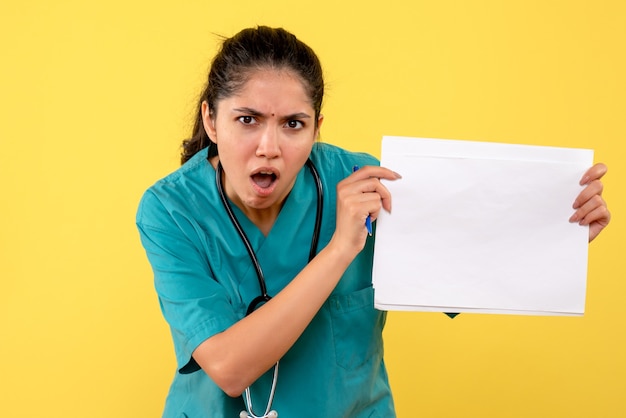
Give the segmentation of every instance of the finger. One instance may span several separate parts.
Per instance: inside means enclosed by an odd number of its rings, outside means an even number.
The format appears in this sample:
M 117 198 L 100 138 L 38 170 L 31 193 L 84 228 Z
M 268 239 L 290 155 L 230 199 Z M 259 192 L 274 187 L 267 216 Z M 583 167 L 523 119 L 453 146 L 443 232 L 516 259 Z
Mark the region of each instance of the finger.
M 579 224 L 584 225 L 590 225 L 596 223 L 602 224 L 606 226 L 610 220 L 610 213 L 608 210 L 607 206 L 603 204 L 594 208 L 585 214 L 586 215 L 580 219 Z
M 380 179 L 393 180 L 400 179 L 401 175 L 388 168 L 379 166 L 364 166 L 357 170 L 352 173 L 351 177 L 354 181 L 358 181 L 370 178 L 376 178 Z
M 363 196 L 364 202 L 367 201 L 377 203 L 375 211 L 370 210 L 370 213 L 377 215 L 381 207 L 388 211 L 391 211 L 391 193 L 381 182 L 379 178 L 367 178 L 358 183 L 359 191 Z
M 607 226 L 610 221 L 610 212 L 609 214 L 607 210 L 607 216 L 602 221 L 598 221 L 593 223 L 589 225 L 589 242 L 590 242 L 599 235 L 600 232 Z
M 579 194 L 575 200 L 573 204 L 573 208 L 576 209 L 580 208 L 582 206 L 596 195 L 601 196 L 604 188 L 603 183 L 599 180 L 596 179 L 587 185 Z
M 601 163 L 597 163 L 586 171 L 580 181 L 581 186 L 589 183 L 595 180 L 601 179 L 607 172 L 608 168 L 605 164 Z
M 364 219 L 369 216 L 373 222 L 378 216 L 382 208 L 388 209 L 384 206 L 390 207 L 391 203 L 391 196 L 385 197 L 384 198 L 379 194 L 375 192 L 368 192 L 364 193 L 360 193 L 357 197 L 360 209 L 365 214 Z
M 610 218 L 610 213 L 606 206 L 599 206 L 593 210 L 588 213 L 579 223 L 582 225 L 590 225 L 599 224 L 603 227 L 609 224 Z
M 361 248 L 365 240 L 367 233 L 365 229 L 365 218 L 369 215 L 360 201 L 362 193 L 354 192 L 352 185 L 345 180 L 337 184 L 337 203 L 336 236 L 345 238 L 350 244 Z
M 605 202 L 600 195 L 594 195 L 591 199 L 587 200 L 583 205 L 579 207 L 571 217 L 569 222 L 577 222 L 583 225 L 587 225 L 599 219 L 608 212 L 608 210 Z
M 401 175 L 387 168 L 378 166 L 366 166 L 360 169 L 356 168 L 351 176 L 347 178 L 342 182 L 346 187 L 351 189 L 353 193 L 372 193 L 377 195 L 376 199 L 382 201 L 383 208 L 389 212 L 391 209 L 391 195 L 387 188 L 381 183 L 380 179 L 393 180 L 401 178 Z M 377 208 L 376 213 L 381 209 Z

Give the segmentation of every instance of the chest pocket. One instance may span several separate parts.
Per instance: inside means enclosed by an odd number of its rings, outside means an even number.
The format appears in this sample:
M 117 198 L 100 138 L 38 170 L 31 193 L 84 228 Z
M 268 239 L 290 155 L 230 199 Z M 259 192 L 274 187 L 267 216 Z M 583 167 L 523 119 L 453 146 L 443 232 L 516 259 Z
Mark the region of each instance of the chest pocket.
M 384 322 L 384 313 L 374 309 L 374 296 L 372 286 L 345 295 L 333 295 L 328 299 L 330 309 L 336 359 L 338 366 L 348 370 L 357 368 L 370 361 L 379 361 L 382 354 L 382 329 Z

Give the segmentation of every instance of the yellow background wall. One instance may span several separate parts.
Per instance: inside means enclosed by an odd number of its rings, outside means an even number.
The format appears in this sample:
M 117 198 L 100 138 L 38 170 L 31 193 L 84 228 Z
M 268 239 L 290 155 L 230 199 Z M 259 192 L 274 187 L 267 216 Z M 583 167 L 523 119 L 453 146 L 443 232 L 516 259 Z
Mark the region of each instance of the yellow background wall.
M 174 2 L 4 0 L 0 6 L 0 417 L 158 417 L 175 366 L 167 327 L 160 316 L 149 267 L 135 231 L 134 214 L 140 195 L 151 183 L 177 167 L 180 141 L 189 132 L 194 104 L 218 40 L 214 34 L 231 35 L 243 27 L 259 24 L 286 27 L 312 46 L 322 59 L 328 83 L 322 140 L 379 155 L 380 137 L 385 134 L 523 143 L 596 149 L 596 160 L 609 164 L 605 195 L 614 216 L 611 226 L 591 245 L 586 314 L 581 318 L 464 315 L 452 320 L 440 314 L 391 313 L 386 331 L 387 360 L 400 417 L 626 417 L 625 247 L 626 123 L 626 3 L 620 0 L 431 1 L 417 0 L 372 2 L 310 1 L 196 1 Z

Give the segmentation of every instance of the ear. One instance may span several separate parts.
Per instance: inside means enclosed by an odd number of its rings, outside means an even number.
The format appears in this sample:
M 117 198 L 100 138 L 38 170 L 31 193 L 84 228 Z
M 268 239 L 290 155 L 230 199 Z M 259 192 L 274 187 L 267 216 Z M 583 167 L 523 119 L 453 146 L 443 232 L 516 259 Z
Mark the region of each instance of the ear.
M 207 102 L 203 101 L 201 105 L 201 111 L 203 124 L 205 131 L 210 139 L 213 143 L 217 143 L 217 138 L 215 126 L 215 120 L 214 120 Z
M 320 138 L 319 137 L 321 126 L 323 122 L 324 118 L 323 114 L 320 114 L 317 121 L 317 126 L 316 131 L 314 137 L 316 140 Z

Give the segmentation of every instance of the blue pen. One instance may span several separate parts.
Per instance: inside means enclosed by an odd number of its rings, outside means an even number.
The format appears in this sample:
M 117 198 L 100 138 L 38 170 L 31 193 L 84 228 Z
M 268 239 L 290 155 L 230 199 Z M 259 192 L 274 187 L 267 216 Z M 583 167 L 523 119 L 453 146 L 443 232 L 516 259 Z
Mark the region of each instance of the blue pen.
M 369 235 L 372 236 L 372 231 L 371 216 L 368 215 L 365 222 L 365 225 L 367 229 Z M 355 172 L 361 168 L 357 165 L 354 165 L 353 168 L 353 172 Z

